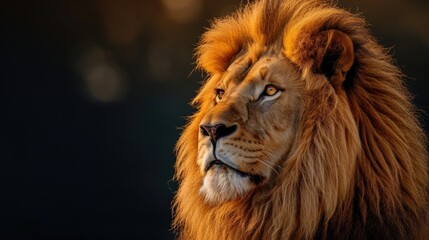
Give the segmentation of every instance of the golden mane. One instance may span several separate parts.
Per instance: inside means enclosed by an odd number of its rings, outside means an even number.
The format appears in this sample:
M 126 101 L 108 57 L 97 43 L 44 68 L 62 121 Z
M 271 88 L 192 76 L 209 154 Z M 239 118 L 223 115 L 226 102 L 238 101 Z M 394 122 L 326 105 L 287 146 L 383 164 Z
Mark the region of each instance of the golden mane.
M 401 73 L 385 50 L 376 42 L 367 29 L 365 21 L 360 17 L 317 0 L 271 1 L 265 0 L 251 4 L 229 17 L 218 19 L 203 36 L 197 51 L 197 65 L 209 74 L 208 79 L 194 101 L 199 109 L 191 118 L 177 144 L 176 178 L 180 185 L 174 203 L 174 227 L 182 239 L 379 239 L 415 239 L 425 226 L 428 209 L 428 174 L 426 141 L 408 90 L 404 87 Z M 305 105 L 302 112 L 297 144 L 289 158 L 283 161 L 281 171 L 274 183 L 237 200 L 215 205 L 207 204 L 199 194 L 202 178 L 196 162 L 197 154 L 199 123 L 208 109 L 213 97 L 204 95 L 204 88 L 214 88 L 211 80 L 224 72 L 235 55 L 249 42 L 259 42 L 269 46 L 281 42 L 284 55 L 293 62 L 300 72 L 306 87 Z M 352 40 L 354 51 L 354 63 L 347 75 L 342 92 L 337 92 L 325 84 L 327 79 L 313 71 L 318 54 L 312 50 L 318 33 L 331 29 L 342 31 Z

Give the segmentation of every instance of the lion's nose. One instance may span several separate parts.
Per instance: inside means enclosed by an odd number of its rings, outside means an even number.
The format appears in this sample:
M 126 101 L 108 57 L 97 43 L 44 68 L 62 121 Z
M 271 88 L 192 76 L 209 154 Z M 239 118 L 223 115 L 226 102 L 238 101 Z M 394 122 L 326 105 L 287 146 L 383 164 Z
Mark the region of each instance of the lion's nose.
M 200 125 L 200 127 L 201 131 L 204 136 L 209 136 L 212 142 L 216 142 L 219 138 L 227 136 L 233 133 L 237 128 L 237 126 L 235 125 L 228 127 L 224 124 L 216 124 L 216 125 L 209 126 L 211 125 Z

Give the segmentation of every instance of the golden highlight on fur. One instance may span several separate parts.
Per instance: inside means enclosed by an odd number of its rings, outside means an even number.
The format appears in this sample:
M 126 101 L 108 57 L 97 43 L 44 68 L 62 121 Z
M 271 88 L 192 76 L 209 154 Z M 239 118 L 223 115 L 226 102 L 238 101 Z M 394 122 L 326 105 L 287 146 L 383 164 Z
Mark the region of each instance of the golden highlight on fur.
M 420 126 L 408 90 L 404 87 L 401 73 L 385 50 L 374 40 L 361 17 L 338 8 L 332 4 L 314 0 L 261 0 L 246 6 L 231 16 L 216 20 L 204 35 L 197 49 L 197 65 L 209 75 L 193 102 L 198 110 L 190 119 L 177 144 L 176 178 L 180 185 L 173 205 L 174 227 L 180 239 L 414 239 L 427 237 L 422 232 L 427 228 L 428 198 L 428 167 L 425 135 Z M 227 128 L 216 136 L 214 126 L 223 123 Z

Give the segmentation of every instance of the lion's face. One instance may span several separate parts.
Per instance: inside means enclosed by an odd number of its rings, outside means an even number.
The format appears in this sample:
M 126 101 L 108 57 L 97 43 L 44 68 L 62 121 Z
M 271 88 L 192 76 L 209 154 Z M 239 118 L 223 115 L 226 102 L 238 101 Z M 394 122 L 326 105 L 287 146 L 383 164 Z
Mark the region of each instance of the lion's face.
M 208 202 L 215 203 L 236 199 L 268 181 L 276 175 L 281 159 L 285 159 L 293 144 L 298 127 L 300 106 L 300 94 L 302 87 L 299 75 L 294 67 L 281 53 L 275 54 L 270 51 L 261 52 L 256 59 L 252 54 L 240 52 L 231 62 L 230 66 L 223 74 L 210 80 L 205 87 L 205 94 L 212 96 L 207 100 L 212 102 L 206 110 L 202 112 L 203 116 L 199 124 L 200 128 L 198 140 L 198 155 L 197 162 L 203 177 L 203 181 L 200 192 Z

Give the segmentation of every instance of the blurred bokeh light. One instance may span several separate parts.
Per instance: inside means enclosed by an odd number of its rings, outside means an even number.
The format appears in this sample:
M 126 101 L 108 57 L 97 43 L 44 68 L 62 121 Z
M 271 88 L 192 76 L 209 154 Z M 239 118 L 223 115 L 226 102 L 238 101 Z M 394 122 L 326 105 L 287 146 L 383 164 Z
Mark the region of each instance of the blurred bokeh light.
M 164 5 L 168 16 L 173 20 L 179 23 L 188 23 L 194 21 L 201 15 L 202 9 L 202 0 L 162 0 L 162 1 Z
M 82 76 L 86 82 L 88 93 L 96 100 L 103 102 L 119 101 L 122 96 L 126 94 L 127 81 L 123 72 L 118 65 L 114 64 L 109 58 L 109 53 L 98 48 L 92 48 L 82 56 L 81 71 Z
M 188 104 L 205 77 L 198 71 L 194 71 L 193 51 L 201 35 L 212 19 L 230 13 L 247 1 L 232 0 L 163 0 L 157 1 L 121 0 L 47 1 L 3 1 L 0 10 L 0 173 L 2 178 L 0 239 L 173 239 L 174 235 L 170 230 L 171 216 L 170 204 L 177 186 L 172 179 L 175 159 L 173 149 L 186 118 L 193 110 Z M 383 46 L 388 47 L 407 76 L 407 84 L 415 96 L 415 104 L 427 113 L 429 104 L 428 60 L 429 52 L 429 2 L 421 0 L 358 0 L 340 0 L 339 5 L 354 12 L 360 12 L 371 24 L 371 30 Z M 422 113 L 422 121 L 427 122 L 427 114 Z

